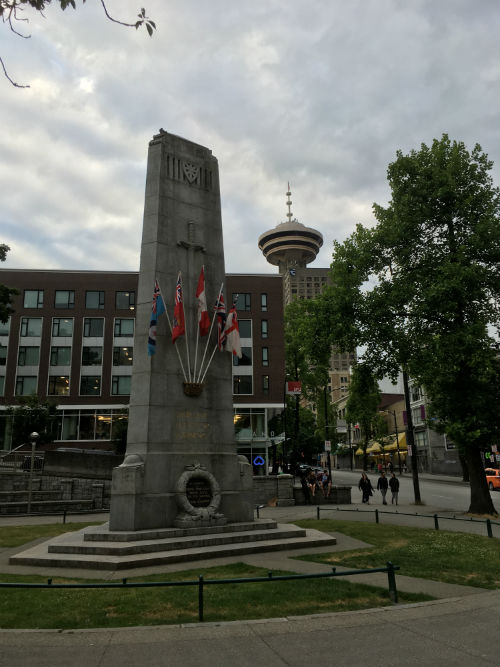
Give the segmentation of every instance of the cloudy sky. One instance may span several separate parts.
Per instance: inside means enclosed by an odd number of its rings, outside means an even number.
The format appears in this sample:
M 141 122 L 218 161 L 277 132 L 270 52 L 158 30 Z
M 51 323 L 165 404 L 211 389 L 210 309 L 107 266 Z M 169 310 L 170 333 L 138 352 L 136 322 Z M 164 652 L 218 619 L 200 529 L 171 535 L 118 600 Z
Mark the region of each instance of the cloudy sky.
M 343 241 L 359 222 L 372 225 L 372 202 L 385 204 L 389 197 L 385 171 L 399 148 L 405 153 L 446 133 L 472 148 L 477 141 L 495 162 L 494 179 L 498 185 L 499 147 L 499 10 L 497 0 L 241 0 L 143 0 L 148 15 L 158 24 L 155 36 L 111 23 L 105 17 L 99 0 L 89 0 L 76 11 L 50 6 L 43 16 L 25 11 L 29 24 L 16 24 L 19 31 L 33 36 L 27 41 L 10 32 L 7 24 L 1 25 L 0 53 L 12 79 L 31 88 L 17 89 L 0 76 L 0 184 L 0 241 L 12 247 L 4 268 L 138 270 L 148 141 L 161 128 L 211 148 L 219 163 L 227 272 L 274 272 L 257 250 L 258 235 L 286 219 L 285 193 L 288 180 L 292 188 L 293 212 L 300 222 L 322 231 L 326 243 L 313 266 L 329 266 L 333 239 Z M 108 11 L 117 19 L 133 22 L 140 8 L 139 0 L 107 0 Z

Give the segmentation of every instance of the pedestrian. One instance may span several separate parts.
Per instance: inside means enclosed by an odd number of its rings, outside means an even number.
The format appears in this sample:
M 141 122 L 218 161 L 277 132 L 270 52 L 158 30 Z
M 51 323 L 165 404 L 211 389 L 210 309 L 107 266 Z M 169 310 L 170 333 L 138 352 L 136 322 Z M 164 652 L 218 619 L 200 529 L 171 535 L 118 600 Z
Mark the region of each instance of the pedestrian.
M 394 504 L 398 505 L 398 496 L 400 483 L 394 473 L 393 472 L 389 481 L 389 485 L 392 493 L 392 496 L 391 503 L 396 503 Z
M 378 472 L 381 473 L 383 468 L 382 464 L 380 461 L 377 466 Z
M 316 475 L 313 470 L 310 470 L 310 471 L 307 478 L 307 483 L 312 497 L 314 498 L 316 493 L 316 489 L 317 481 Z
M 392 475 L 394 468 L 392 461 L 389 461 L 388 466 L 389 471 Z
M 381 471 L 380 476 L 377 483 L 377 490 L 380 490 L 382 496 L 383 504 L 387 504 L 386 498 L 386 494 L 388 489 L 389 484 L 384 471 Z
M 369 504 L 369 499 L 373 494 L 373 488 L 371 482 L 367 476 L 366 472 L 363 472 L 358 484 L 358 488 L 362 491 L 362 503 L 366 503 Z
M 322 479 L 322 483 L 323 493 L 325 497 L 329 497 L 331 493 L 332 482 L 332 478 L 328 471 L 325 469 L 323 472 Z

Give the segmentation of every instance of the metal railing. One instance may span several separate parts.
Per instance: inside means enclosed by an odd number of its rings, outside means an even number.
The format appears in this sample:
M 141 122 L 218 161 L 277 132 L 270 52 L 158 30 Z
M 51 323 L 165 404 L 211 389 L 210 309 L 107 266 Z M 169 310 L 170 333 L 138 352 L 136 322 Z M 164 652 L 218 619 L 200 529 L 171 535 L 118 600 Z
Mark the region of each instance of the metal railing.
M 269 571 L 267 577 L 255 577 L 228 579 L 204 579 L 203 575 L 199 575 L 198 580 L 186 581 L 146 582 L 128 582 L 125 577 L 121 583 L 100 583 L 66 584 L 53 583 L 53 579 L 49 578 L 46 583 L 0 582 L 0 589 L 94 589 L 113 588 L 122 590 L 129 588 L 171 587 L 186 586 L 198 586 L 198 616 L 199 622 L 204 622 L 204 586 L 213 585 L 259 583 L 272 583 L 289 580 L 314 579 L 377 573 L 388 573 L 388 589 L 391 602 L 397 605 L 398 599 L 395 572 L 401 568 L 388 560 L 386 567 L 357 570 L 349 570 L 337 572 L 335 567 L 329 572 L 313 574 L 302 574 L 280 575 L 275 576 Z
M 375 522 L 380 524 L 380 514 L 387 514 L 393 516 L 407 516 L 428 518 L 432 518 L 434 521 L 434 529 L 440 530 L 439 519 L 443 520 L 460 521 L 483 523 L 486 524 L 487 536 L 493 539 L 492 525 L 500 526 L 500 522 L 495 522 L 488 518 L 486 519 L 477 519 L 470 517 L 467 519 L 461 517 L 451 516 L 439 516 L 435 514 L 406 513 L 397 511 L 396 512 L 392 512 L 376 509 L 373 510 L 375 517 Z M 319 521 L 321 511 L 355 512 L 371 514 L 371 510 L 348 509 L 336 507 L 337 508 L 325 508 L 318 506 L 316 508 L 316 517 Z

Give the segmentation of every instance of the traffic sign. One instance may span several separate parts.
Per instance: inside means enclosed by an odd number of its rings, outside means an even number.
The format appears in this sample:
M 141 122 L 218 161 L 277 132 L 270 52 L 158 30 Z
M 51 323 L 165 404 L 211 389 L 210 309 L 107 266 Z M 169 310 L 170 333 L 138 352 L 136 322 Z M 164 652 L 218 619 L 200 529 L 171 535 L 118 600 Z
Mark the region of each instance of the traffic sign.
M 326 452 L 330 452 L 331 450 L 331 441 L 325 441 L 324 446 L 325 444 L 325 450 Z

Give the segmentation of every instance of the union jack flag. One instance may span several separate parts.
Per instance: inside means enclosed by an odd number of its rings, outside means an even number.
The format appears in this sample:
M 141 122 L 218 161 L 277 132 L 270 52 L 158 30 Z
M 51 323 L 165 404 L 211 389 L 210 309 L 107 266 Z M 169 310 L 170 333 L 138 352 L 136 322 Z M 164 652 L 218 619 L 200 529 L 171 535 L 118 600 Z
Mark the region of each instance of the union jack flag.
M 217 301 L 214 309 L 217 317 L 218 331 L 218 348 L 221 352 L 223 349 L 226 337 L 225 331 L 226 317 L 226 309 L 224 299 L 222 292 L 221 292 Z
M 181 273 L 179 272 L 176 286 L 175 297 L 172 332 L 172 342 L 174 343 L 179 336 L 185 334 L 185 323 L 182 288 Z

